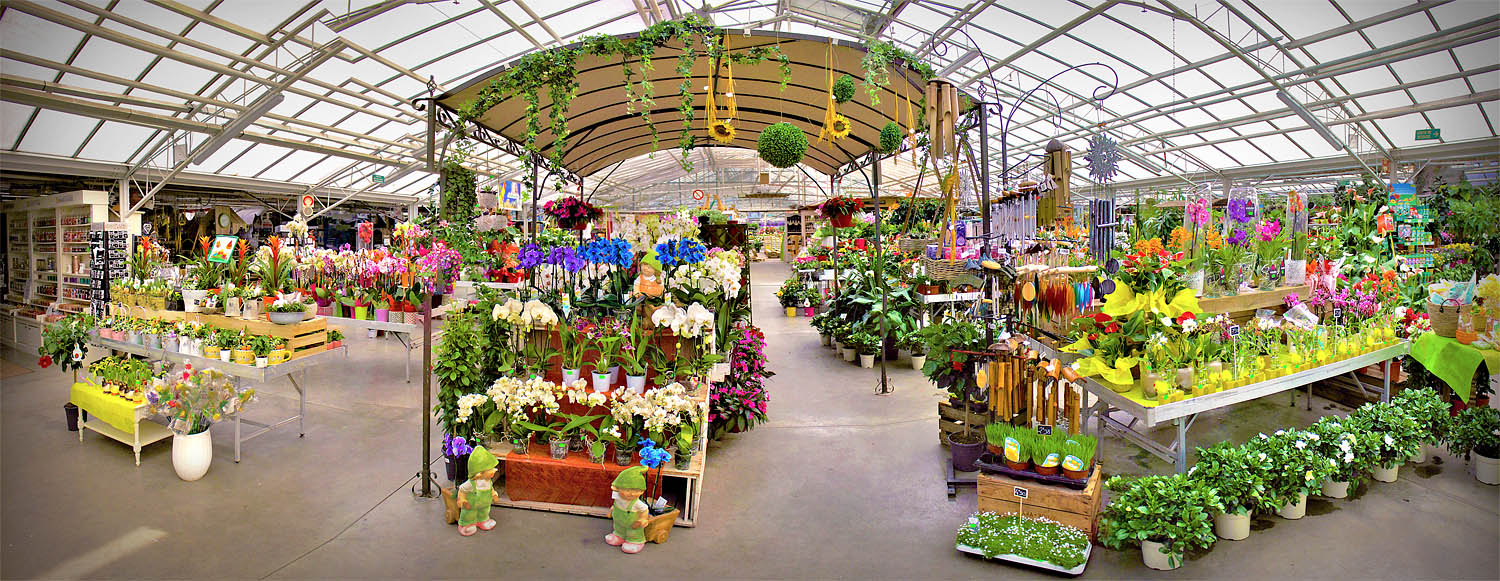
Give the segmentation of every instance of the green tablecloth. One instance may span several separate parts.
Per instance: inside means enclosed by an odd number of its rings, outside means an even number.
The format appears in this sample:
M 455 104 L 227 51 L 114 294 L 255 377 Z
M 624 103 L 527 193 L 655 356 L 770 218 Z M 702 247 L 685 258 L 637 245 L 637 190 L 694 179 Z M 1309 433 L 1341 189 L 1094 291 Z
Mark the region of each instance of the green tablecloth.
M 94 418 L 102 420 L 108 424 L 128 434 L 136 433 L 135 408 L 141 405 L 126 400 L 118 396 L 104 393 L 100 387 L 76 381 L 72 386 L 70 394 L 70 401 L 80 408 L 86 411 Z
M 1426 333 L 1417 337 L 1409 355 L 1446 383 L 1466 402 L 1470 401 L 1473 379 L 1479 364 L 1484 361 L 1491 375 L 1500 371 L 1500 351 L 1492 350 L 1481 350 L 1469 345 L 1460 344 L 1456 339 L 1437 336 L 1435 333 Z

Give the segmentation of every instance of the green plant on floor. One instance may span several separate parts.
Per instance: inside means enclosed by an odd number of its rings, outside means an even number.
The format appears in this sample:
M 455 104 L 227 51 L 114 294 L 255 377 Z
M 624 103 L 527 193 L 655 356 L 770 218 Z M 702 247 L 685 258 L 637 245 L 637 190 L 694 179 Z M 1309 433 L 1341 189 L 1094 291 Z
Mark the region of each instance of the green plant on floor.
M 1379 457 L 1378 466 L 1392 469 L 1419 451 L 1420 444 L 1424 436 L 1420 424 L 1401 409 L 1389 404 L 1372 404 L 1359 407 L 1349 418 L 1356 428 L 1377 436 L 1373 439 Z
M 1448 441 L 1448 450 L 1455 455 L 1467 457 L 1472 453 L 1492 458 L 1500 457 L 1500 411 L 1490 407 L 1470 407 L 1459 413 L 1454 419 Z
M 1262 434 L 1250 440 L 1245 446 L 1247 452 L 1265 456 L 1263 460 L 1270 465 L 1264 477 L 1265 487 L 1264 504 L 1255 508 L 1263 512 L 1274 512 L 1285 506 L 1298 503 L 1303 495 L 1321 489 L 1322 483 L 1332 472 L 1334 467 L 1324 458 L 1319 455 L 1308 432 L 1293 429 L 1276 431 L 1273 435 Z
M 1434 389 L 1408 388 L 1391 398 L 1390 404 L 1400 409 L 1417 423 L 1419 434 L 1422 442 L 1436 444 L 1446 440 L 1452 421 L 1452 417 L 1449 412 L 1450 407 Z
M 1309 436 L 1315 436 L 1312 446 L 1319 456 L 1331 464 L 1329 479 L 1338 482 L 1347 482 L 1354 486 L 1367 475 L 1370 468 L 1380 464 L 1379 435 L 1361 427 L 1357 422 L 1350 418 L 1324 417 L 1308 428 Z
M 432 373 L 438 378 L 438 388 L 434 412 L 445 434 L 473 441 L 475 436 L 473 427 L 459 419 L 458 401 L 461 396 L 481 389 L 486 385 L 482 367 L 482 355 L 489 347 L 487 337 L 480 333 L 476 315 L 466 310 L 459 310 L 448 315 L 443 337 L 439 342 Z
M 849 338 L 849 343 L 859 355 L 874 355 L 879 347 L 879 338 L 873 334 L 864 329 L 860 329 L 852 332 Z
M 998 555 L 1016 555 L 1037 561 L 1049 563 L 1065 569 L 1071 569 L 1085 562 L 1089 541 L 1088 535 L 1081 530 L 1043 519 L 1014 515 L 1000 515 L 988 512 L 979 512 L 958 528 L 956 544 L 979 550 L 985 557 L 992 558 Z
M 1106 546 L 1117 549 L 1147 541 L 1162 543 L 1161 551 L 1167 555 L 1172 566 L 1178 566 L 1187 550 L 1209 548 L 1215 541 L 1212 516 L 1225 510 L 1223 503 L 1213 489 L 1182 474 L 1164 476 L 1157 475 L 1138 478 L 1112 477 L 1106 484 L 1112 495 L 1110 503 L 1099 516 L 1100 542 Z
M 799 278 L 793 277 L 786 280 L 776 292 L 780 305 L 784 308 L 792 308 L 801 306 L 803 299 L 803 292 L 805 287 Z
M 978 351 L 985 347 L 983 329 L 974 323 L 956 319 L 947 319 L 922 328 L 915 333 L 927 346 L 928 359 L 922 370 L 924 376 L 938 384 L 942 388 L 948 388 L 955 384 L 960 384 L 960 389 L 971 381 L 974 356 L 960 351 Z
M 1208 448 L 1197 448 L 1198 461 L 1188 472 L 1189 478 L 1216 492 L 1223 504 L 1225 513 L 1239 515 L 1267 505 L 1266 486 L 1262 476 L 1270 469 L 1269 458 L 1227 442 L 1221 442 Z

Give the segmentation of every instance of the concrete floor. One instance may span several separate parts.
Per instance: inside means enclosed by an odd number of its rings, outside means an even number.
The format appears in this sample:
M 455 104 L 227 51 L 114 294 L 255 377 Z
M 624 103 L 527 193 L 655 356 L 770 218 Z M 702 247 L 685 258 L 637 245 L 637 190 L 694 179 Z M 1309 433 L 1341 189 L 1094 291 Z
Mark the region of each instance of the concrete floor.
M 631 557 L 601 543 L 609 522 L 596 518 L 497 508 L 498 529 L 465 539 L 441 521 L 441 504 L 411 494 L 420 460 L 421 386 L 402 381 L 401 348 L 394 341 L 354 339 L 348 361 L 313 370 L 305 439 L 288 426 L 246 443 L 240 464 L 232 463 L 232 425 L 215 425 L 215 463 L 203 481 L 184 483 L 172 472 L 169 442 L 149 446 L 138 469 L 128 448 L 90 432 L 82 443 L 61 425 L 68 380 L 54 369 L 36 370 L 33 355 L 11 351 L 6 357 L 35 371 L 0 379 L 0 578 L 420 578 L 465 576 L 529 578 L 620 577 L 620 565 L 645 566 L 660 578 L 914 578 L 1042 577 L 1036 573 L 959 554 L 953 550 L 953 531 L 977 505 L 972 488 L 949 500 L 943 487 L 945 454 L 936 441 L 935 389 L 912 370 L 892 368 L 893 396 L 872 396 L 877 373 L 843 362 L 822 347 L 804 318 L 782 317 L 773 292 L 788 272 L 781 262 L 752 265 L 756 320 L 766 332 L 772 370 L 770 423 L 711 446 L 700 527 L 675 529 L 670 542 Z M 1351 500 L 1312 500 L 1305 520 L 1258 519 L 1250 540 L 1220 543 L 1171 574 L 1144 569 L 1138 552 L 1097 548 L 1086 575 L 1091 578 L 1204 577 L 1500 578 L 1500 488 L 1481 486 L 1450 456 L 1437 463 L 1401 469 L 1399 482 L 1361 487 Z M 1201 418 L 1190 434 L 1193 442 L 1244 441 L 1261 430 L 1309 423 L 1318 415 L 1348 411 L 1319 398 L 1310 413 L 1279 395 Z M 1167 472 L 1169 466 L 1116 439 L 1109 439 L 1103 457 L 1111 473 Z M 266 419 L 295 413 L 296 400 L 289 385 L 264 387 L 251 415 Z

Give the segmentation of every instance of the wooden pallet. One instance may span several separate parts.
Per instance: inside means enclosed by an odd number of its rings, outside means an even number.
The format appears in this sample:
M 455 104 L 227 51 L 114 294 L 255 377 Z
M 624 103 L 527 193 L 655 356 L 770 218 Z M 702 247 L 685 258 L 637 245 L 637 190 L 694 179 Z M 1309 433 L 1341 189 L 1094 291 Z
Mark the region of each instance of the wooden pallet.
M 981 474 L 977 476 L 978 500 L 978 510 L 1001 514 L 1016 513 L 1028 516 L 1041 516 L 1084 531 L 1093 539 L 1097 539 L 1097 516 L 1102 504 L 1102 489 L 1101 482 L 1102 466 L 1096 465 L 1085 489 L 1081 491 L 1034 481 L 1019 480 L 996 474 Z M 1023 490 L 1027 498 L 1018 497 L 1018 488 Z

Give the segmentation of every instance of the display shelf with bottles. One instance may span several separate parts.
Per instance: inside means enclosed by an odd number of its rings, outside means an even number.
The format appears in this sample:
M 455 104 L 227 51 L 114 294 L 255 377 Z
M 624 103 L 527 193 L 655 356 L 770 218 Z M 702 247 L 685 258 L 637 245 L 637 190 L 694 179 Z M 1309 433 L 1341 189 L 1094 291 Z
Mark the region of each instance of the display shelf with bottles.
M 5 261 L 7 267 L 5 300 L 12 303 L 71 312 L 83 312 L 89 309 L 91 291 L 89 233 L 91 226 L 109 221 L 108 192 L 81 190 L 46 196 L 16 200 L 0 204 L 0 212 L 7 227 Z M 16 335 L 12 333 L 0 333 L 0 337 Z

